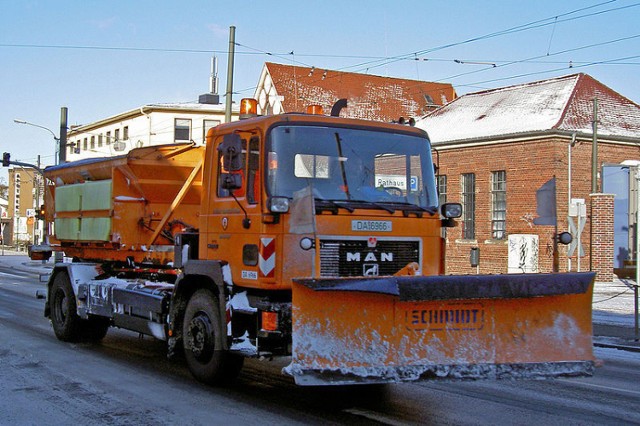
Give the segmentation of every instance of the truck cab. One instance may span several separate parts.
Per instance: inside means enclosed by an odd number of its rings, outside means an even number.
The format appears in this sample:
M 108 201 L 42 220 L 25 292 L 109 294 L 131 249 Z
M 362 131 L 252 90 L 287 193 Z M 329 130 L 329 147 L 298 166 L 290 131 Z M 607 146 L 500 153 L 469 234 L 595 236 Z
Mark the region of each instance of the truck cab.
M 266 351 L 289 352 L 292 280 L 299 277 L 316 278 L 437 274 L 444 273 L 442 228 L 429 141 L 425 132 L 409 126 L 359 121 L 321 115 L 285 114 L 270 117 L 257 117 L 219 126 L 208 131 L 203 181 L 211 187 L 204 190 L 200 216 L 198 257 L 209 260 L 222 259 L 229 263 L 223 268 L 232 294 L 228 309 L 234 332 L 231 350 L 255 346 L 255 356 Z

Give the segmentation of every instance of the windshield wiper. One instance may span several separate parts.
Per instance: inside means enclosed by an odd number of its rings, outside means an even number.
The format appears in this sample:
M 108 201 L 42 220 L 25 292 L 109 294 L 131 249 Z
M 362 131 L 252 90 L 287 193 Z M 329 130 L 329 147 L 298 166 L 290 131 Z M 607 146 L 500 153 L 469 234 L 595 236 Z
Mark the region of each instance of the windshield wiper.
M 343 208 L 351 213 L 352 213 L 356 210 L 352 207 L 343 203 L 348 203 L 348 201 L 336 200 L 323 199 L 319 198 L 313 198 L 316 204 L 316 210 L 330 210 L 336 215 L 338 208 Z M 321 205 L 324 203 L 329 204 L 330 207 L 325 207 Z M 317 205 L 322 204 L 318 207 Z
M 378 208 L 386 211 L 390 213 L 395 213 L 395 209 L 392 208 L 385 205 L 381 204 L 380 203 L 366 200 L 350 200 L 350 202 L 355 203 L 363 203 L 365 204 L 374 206 Z
M 337 200 L 314 198 L 316 205 L 316 211 L 329 210 L 336 214 L 338 209 L 342 208 L 352 213 L 359 208 L 366 208 L 364 206 L 371 206 L 388 212 L 392 214 L 400 208 L 404 212 L 416 212 L 421 214 L 424 212 L 431 214 L 436 214 L 439 210 L 435 207 L 424 207 L 405 202 L 377 202 L 365 200 Z
M 412 203 L 404 202 L 390 202 L 390 203 L 395 205 L 399 205 L 403 207 L 403 211 L 409 211 L 426 212 L 432 215 L 437 213 L 438 211 L 437 207 L 430 206 L 428 207 L 423 207 Z
M 384 210 L 390 213 L 394 213 L 396 210 L 392 208 L 379 203 L 365 200 L 335 200 L 315 198 L 316 203 L 328 203 L 333 209 L 331 210 L 337 212 L 337 208 L 343 208 L 351 213 L 353 213 L 356 209 L 361 208 L 365 208 L 361 205 L 373 206 L 379 209 Z M 323 209 L 321 205 L 319 209 Z

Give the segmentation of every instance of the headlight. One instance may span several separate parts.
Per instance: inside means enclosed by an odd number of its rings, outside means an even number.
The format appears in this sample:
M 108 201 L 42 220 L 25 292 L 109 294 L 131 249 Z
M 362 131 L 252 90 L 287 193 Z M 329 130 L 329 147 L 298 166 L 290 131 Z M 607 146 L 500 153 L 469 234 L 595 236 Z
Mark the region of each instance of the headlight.
M 286 197 L 271 197 L 269 200 L 269 210 L 274 213 L 285 213 L 289 211 L 289 199 Z
M 308 237 L 305 237 L 300 240 L 300 247 L 304 250 L 309 250 L 315 246 L 315 244 L 314 240 Z

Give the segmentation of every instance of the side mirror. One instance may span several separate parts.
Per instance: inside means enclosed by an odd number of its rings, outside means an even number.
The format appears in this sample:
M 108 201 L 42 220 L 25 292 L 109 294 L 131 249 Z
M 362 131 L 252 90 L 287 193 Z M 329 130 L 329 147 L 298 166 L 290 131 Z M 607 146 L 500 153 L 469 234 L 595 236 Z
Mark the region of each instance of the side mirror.
M 444 203 L 441 207 L 441 212 L 442 216 L 448 219 L 457 218 L 462 217 L 462 205 L 459 203 Z
M 243 166 L 242 151 L 242 139 L 237 133 L 224 135 L 222 143 L 217 148 L 222 156 L 222 166 L 225 172 L 232 172 L 242 170 Z
M 238 134 L 233 133 L 231 134 L 224 135 L 223 140 L 218 146 L 218 150 L 222 158 L 221 184 L 222 188 L 230 191 L 238 189 L 242 187 L 242 176 L 239 172 L 243 169 L 242 144 L 242 139 Z
M 223 189 L 230 190 L 234 190 L 238 189 L 242 187 L 242 174 L 222 173 L 221 176 L 221 184 Z

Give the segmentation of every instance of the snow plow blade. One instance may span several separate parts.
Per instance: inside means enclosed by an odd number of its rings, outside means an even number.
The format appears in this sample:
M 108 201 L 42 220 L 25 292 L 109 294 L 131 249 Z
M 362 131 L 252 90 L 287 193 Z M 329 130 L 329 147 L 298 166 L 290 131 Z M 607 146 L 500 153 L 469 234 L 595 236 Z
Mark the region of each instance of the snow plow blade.
M 297 385 L 331 385 L 365 383 L 382 383 L 439 379 L 461 380 L 525 378 L 532 379 L 565 376 L 591 376 L 594 366 L 592 347 L 592 296 L 595 273 L 584 273 L 398 277 L 322 279 L 296 279 L 293 284 L 293 343 L 292 362 L 284 371 L 293 376 Z

